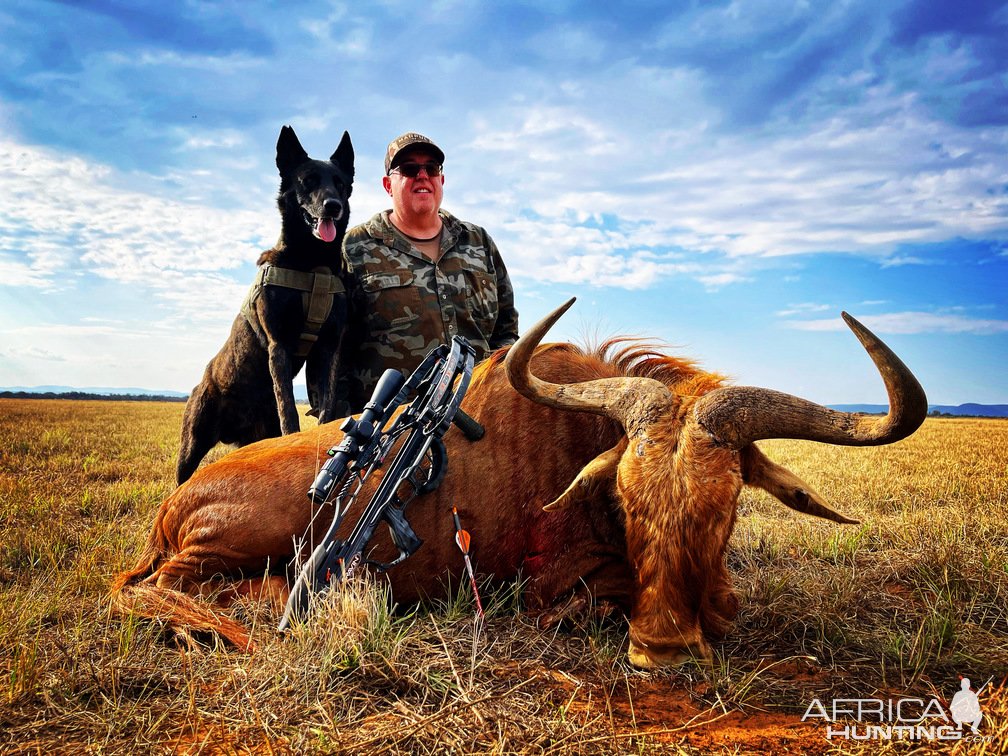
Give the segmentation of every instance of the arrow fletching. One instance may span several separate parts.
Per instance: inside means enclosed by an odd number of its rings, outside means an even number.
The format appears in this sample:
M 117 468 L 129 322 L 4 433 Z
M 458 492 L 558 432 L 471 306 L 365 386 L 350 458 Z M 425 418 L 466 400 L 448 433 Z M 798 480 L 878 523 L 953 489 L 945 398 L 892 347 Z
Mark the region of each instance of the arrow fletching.
M 470 535 L 467 531 L 462 528 L 459 516 L 456 507 L 452 507 L 452 511 L 456 532 L 455 541 L 463 554 L 466 571 L 469 577 L 477 608 L 477 616 L 482 619 L 484 614 L 471 562 L 469 557 Z

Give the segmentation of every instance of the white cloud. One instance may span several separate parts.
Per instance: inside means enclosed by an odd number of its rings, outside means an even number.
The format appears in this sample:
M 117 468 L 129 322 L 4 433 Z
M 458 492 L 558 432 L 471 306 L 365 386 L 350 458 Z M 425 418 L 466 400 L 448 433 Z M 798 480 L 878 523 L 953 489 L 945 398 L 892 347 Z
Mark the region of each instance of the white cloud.
M 182 150 L 233 150 L 241 146 L 247 146 L 248 142 L 245 134 L 231 129 L 224 129 L 199 136 L 180 136 Z
M 779 317 L 788 317 L 796 315 L 807 315 L 812 313 L 834 311 L 835 307 L 829 304 L 816 303 L 812 302 L 805 302 L 788 305 L 787 309 L 777 311 L 775 314 Z
M 278 222 L 274 209 L 266 207 L 261 211 L 219 209 L 127 190 L 128 179 L 115 174 L 107 167 L 42 149 L 0 141 L 0 192 L 6 199 L 0 219 L 0 271 L 7 273 L 2 283 L 48 289 L 73 285 L 75 275 L 89 274 L 144 290 L 161 301 L 177 301 L 181 294 L 195 305 L 220 306 L 222 292 L 231 295 L 235 282 L 223 274 L 253 264 L 261 251 L 276 239 Z
M 709 275 L 702 275 L 698 276 L 698 280 L 709 290 L 716 290 L 728 285 L 733 284 L 741 283 L 749 279 L 737 273 L 726 272 Z
M 606 54 L 606 43 L 592 31 L 575 23 L 563 23 L 558 25 L 552 25 L 546 30 L 531 38 L 527 43 L 542 57 L 547 60 L 569 60 L 597 62 Z
M 966 315 L 950 313 L 933 313 L 917 311 L 907 311 L 875 315 L 859 316 L 858 320 L 874 332 L 882 334 L 950 334 L 993 335 L 1008 333 L 1008 321 L 1003 320 L 974 318 Z M 847 328 L 840 318 L 800 321 L 786 321 L 784 325 L 798 330 L 813 331 L 841 331 Z
M 1008 137 L 1002 128 L 965 128 L 933 119 L 913 96 L 904 96 L 878 86 L 867 91 L 862 101 L 837 110 L 821 121 L 798 124 L 782 121 L 763 131 L 717 135 L 702 122 L 669 130 L 668 125 L 628 120 L 621 107 L 589 101 L 599 88 L 617 99 L 648 98 L 630 70 L 613 67 L 584 98 L 539 105 L 521 98 L 478 116 L 469 148 L 473 170 L 459 179 L 453 176 L 445 197 L 448 206 L 464 194 L 468 213 L 492 229 L 509 228 L 508 248 L 538 250 L 517 264 L 519 272 L 541 276 L 536 267 L 546 239 L 587 241 L 578 230 L 588 219 L 607 217 L 621 247 L 686 250 L 701 265 L 696 277 L 713 275 L 702 268 L 722 261 L 697 254 L 712 252 L 740 260 L 825 252 L 843 252 L 871 256 L 892 266 L 926 262 L 924 255 L 893 254 L 904 245 L 925 245 L 957 238 L 1008 238 L 1008 198 L 998 189 L 1008 183 Z M 706 112 L 702 100 L 686 98 L 686 107 Z M 537 220 L 517 225 L 512 219 L 525 213 Z
M 373 51 L 375 46 L 373 24 L 359 17 L 349 18 L 346 5 L 340 4 L 332 4 L 330 13 L 326 18 L 309 17 L 300 21 L 299 26 L 309 33 L 316 42 L 324 46 L 329 55 L 353 58 L 363 58 Z
M 52 282 L 46 270 L 41 266 L 32 265 L 31 263 L 13 259 L 6 255 L 0 255 L 0 286 L 15 287 L 47 288 L 51 286 Z
M 33 360 L 57 362 L 65 362 L 67 358 L 62 355 L 54 353 L 49 350 L 34 346 L 27 346 L 25 347 L 17 347 L 3 350 L 0 354 L 5 359 L 15 360 L 25 358 Z
M 180 71 L 205 75 L 208 71 L 232 75 L 237 72 L 253 70 L 261 65 L 260 60 L 243 53 L 200 55 L 189 52 L 183 53 L 161 49 L 141 50 L 138 54 L 126 55 L 116 52 L 107 53 L 103 56 L 105 62 L 116 68 L 133 69 L 137 67 L 147 67 L 160 70 L 173 69 Z
M 177 327 L 139 313 L 132 323 L 35 324 L 1 329 L 0 338 L 5 346 L 0 355 L 0 385 L 31 385 L 50 384 L 84 386 L 139 386 L 158 389 L 187 390 L 197 382 L 205 364 L 221 345 L 227 333 L 226 323 L 215 324 L 213 328 L 187 326 Z

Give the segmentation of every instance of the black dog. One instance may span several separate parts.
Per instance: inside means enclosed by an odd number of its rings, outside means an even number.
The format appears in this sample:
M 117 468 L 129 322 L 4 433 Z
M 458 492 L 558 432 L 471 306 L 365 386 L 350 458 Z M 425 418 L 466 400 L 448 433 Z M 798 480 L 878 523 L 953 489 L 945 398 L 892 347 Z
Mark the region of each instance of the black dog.
M 347 228 L 355 160 L 349 134 L 345 132 L 338 147 L 328 161 L 310 159 L 291 127 L 283 126 L 278 139 L 276 161 L 281 178 L 278 204 L 283 223 L 278 244 L 260 255 L 258 275 L 222 349 L 208 364 L 202 380 L 193 390 L 185 408 L 176 478 L 179 485 L 191 476 L 203 458 L 218 441 L 240 445 L 300 430 L 291 381 L 304 365 L 311 409 L 322 423 L 334 419 L 334 392 L 340 343 L 347 319 L 347 300 L 342 280 L 342 240 Z

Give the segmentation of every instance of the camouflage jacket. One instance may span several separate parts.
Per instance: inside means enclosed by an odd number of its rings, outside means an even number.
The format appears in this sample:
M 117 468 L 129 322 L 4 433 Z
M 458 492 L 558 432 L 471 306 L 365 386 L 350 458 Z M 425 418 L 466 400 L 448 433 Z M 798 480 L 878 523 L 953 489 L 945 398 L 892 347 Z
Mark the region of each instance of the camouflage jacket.
M 360 412 L 385 368 L 397 368 L 407 377 L 430 351 L 458 334 L 467 338 L 476 350 L 478 361 L 497 348 L 514 343 L 518 336 L 518 319 L 511 282 L 495 243 L 483 228 L 460 220 L 441 209 L 444 230 L 441 237 L 441 256 L 437 264 L 425 256 L 389 221 L 389 210 L 377 214 L 365 223 L 350 229 L 344 240 L 344 254 L 352 313 L 342 352 L 337 398 L 343 414 Z

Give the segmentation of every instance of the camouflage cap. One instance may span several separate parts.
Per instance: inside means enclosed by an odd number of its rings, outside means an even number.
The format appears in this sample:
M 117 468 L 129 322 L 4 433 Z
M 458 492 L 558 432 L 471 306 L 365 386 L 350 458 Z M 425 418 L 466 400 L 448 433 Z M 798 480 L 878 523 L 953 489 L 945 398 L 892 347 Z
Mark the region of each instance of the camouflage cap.
M 424 146 L 433 152 L 440 163 L 444 162 L 444 152 L 427 137 L 415 132 L 408 132 L 398 137 L 389 143 L 385 160 L 386 175 L 400 162 L 408 148 L 419 146 Z

